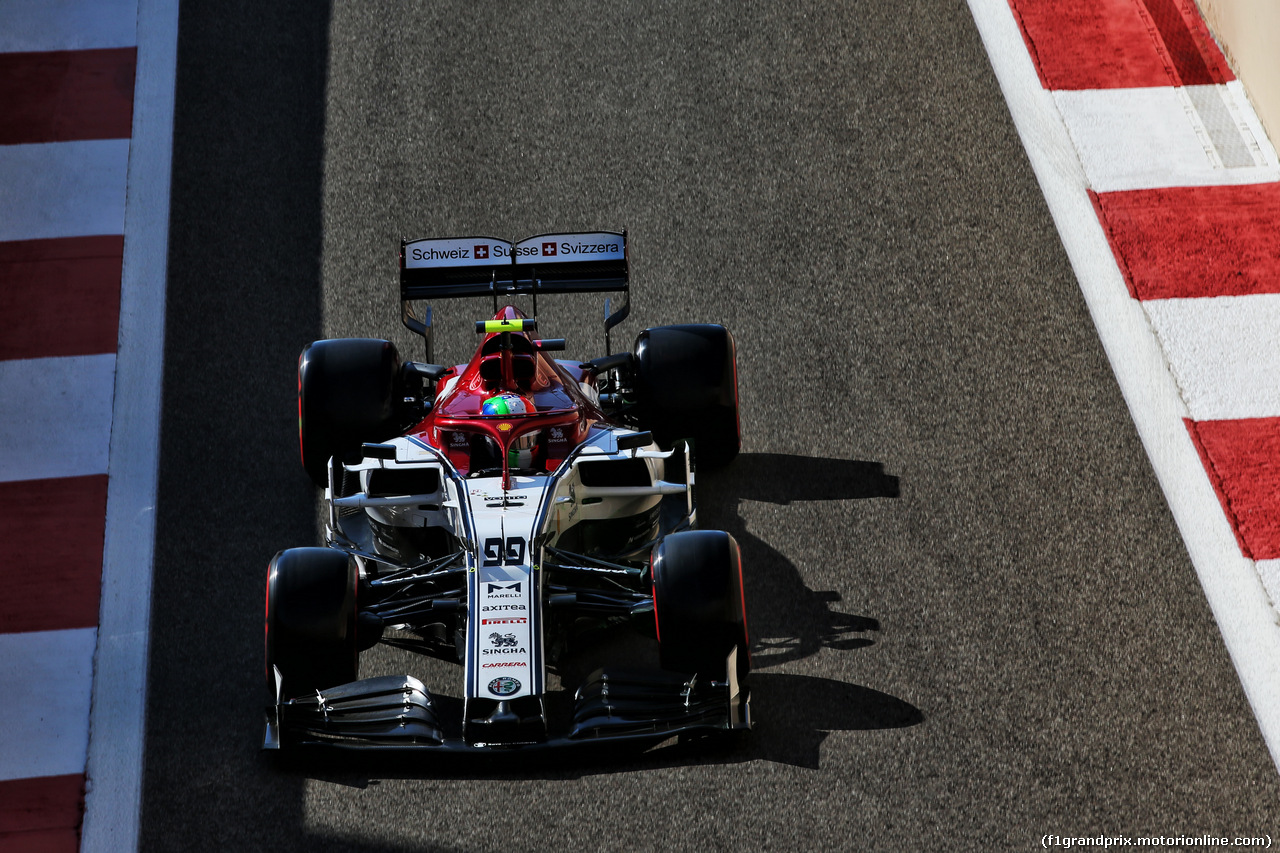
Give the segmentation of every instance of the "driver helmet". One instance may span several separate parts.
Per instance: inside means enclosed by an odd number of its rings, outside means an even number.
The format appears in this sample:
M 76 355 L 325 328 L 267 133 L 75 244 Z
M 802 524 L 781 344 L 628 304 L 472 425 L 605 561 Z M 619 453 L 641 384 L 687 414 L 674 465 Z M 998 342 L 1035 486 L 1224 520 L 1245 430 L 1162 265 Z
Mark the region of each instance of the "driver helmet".
M 513 393 L 503 393 L 484 400 L 482 406 L 482 415 L 513 416 L 531 414 L 536 411 L 534 404 L 529 398 Z
M 515 416 L 536 413 L 535 404 L 527 397 L 513 393 L 504 393 L 484 400 L 481 414 L 499 416 Z M 537 436 L 536 432 L 523 435 L 513 441 L 509 447 L 507 464 L 513 468 L 532 468 L 535 463 Z

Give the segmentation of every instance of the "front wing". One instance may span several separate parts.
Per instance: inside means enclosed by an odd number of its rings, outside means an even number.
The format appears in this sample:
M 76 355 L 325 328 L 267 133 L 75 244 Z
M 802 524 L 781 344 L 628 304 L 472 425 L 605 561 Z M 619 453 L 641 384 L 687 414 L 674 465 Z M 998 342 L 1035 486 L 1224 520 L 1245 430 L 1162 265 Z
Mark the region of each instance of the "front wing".
M 263 749 L 302 746 L 325 746 L 355 750 L 431 750 L 466 753 L 481 751 L 523 751 L 624 743 L 654 745 L 673 736 L 712 735 L 751 728 L 749 690 L 736 679 L 735 652 L 731 654 L 725 682 L 706 681 L 693 676 L 649 670 L 606 668 L 594 672 L 576 692 L 571 724 L 565 733 L 530 741 L 508 740 L 499 743 L 475 742 L 446 737 L 433 697 L 419 680 L 410 676 L 382 676 L 345 684 L 304 697 L 278 702 L 269 709 Z

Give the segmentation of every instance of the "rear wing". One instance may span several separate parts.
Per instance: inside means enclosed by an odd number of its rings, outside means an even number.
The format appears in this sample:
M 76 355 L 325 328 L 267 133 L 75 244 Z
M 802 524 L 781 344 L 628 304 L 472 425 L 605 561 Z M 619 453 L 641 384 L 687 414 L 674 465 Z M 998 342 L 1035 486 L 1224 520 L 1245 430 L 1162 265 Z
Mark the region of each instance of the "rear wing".
M 487 237 L 428 239 L 402 242 L 400 261 L 401 300 L 417 300 L 510 293 L 628 291 L 628 258 L 625 232 L 545 233 L 514 243 Z
M 425 322 L 412 315 L 411 301 L 491 295 L 497 312 L 499 295 L 532 294 L 535 316 L 538 293 L 624 292 L 624 305 L 611 315 L 606 299 L 605 331 L 607 352 L 610 329 L 625 319 L 629 312 L 629 263 L 626 232 L 603 231 L 541 234 L 514 243 L 490 237 L 432 238 L 400 242 L 400 290 L 403 323 L 410 329 L 425 336 L 430 351 L 430 307 L 426 309 Z

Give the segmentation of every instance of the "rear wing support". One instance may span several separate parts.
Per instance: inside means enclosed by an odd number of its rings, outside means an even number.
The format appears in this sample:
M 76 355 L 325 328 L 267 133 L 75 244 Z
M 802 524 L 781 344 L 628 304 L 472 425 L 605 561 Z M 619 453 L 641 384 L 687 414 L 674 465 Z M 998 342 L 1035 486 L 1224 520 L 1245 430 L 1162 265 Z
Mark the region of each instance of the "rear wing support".
M 606 298 L 604 304 L 605 356 L 611 355 L 610 331 L 613 327 L 618 325 L 628 317 L 630 309 L 629 290 L 625 295 L 623 304 L 616 312 L 610 313 L 611 305 L 611 300 Z
M 424 306 L 424 314 L 422 318 L 418 318 L 413 312 L 410 300 L 402 300 L 402 322 L 404 326 L 414 333 L 422 335 L 425 343 L 425 360 L 428 364 L 433 362 L 432 319 L 432 310 L 430 305 Z
M 431 361 L 431 309 L 428 305 L 421 320 L 413 313 L 412 301 L 491 295 L 496 313 L 500 297 L 519 294 L 532 294 L 534 315 L 539 293 L 622 292 L 625 301 L 617 311 L 610 313 L 610 300 L 606 299 L 605 334 L 607 355 L 611 329 L 627 318 L 630 309 L 629 264 L 626 232 L 543 233 L 514 243 L 490 237 L 478 237 L 402 240 L 400 252 L 400 290 L 403 325 L 424 337 L 427 347 L 427 361 Z

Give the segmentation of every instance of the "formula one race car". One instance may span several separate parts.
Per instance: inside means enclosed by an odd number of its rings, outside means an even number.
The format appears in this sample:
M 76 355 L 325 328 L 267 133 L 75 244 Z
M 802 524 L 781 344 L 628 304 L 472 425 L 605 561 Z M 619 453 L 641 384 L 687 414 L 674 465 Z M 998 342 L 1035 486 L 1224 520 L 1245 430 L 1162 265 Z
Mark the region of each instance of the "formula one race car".
M 734 340 L 721 325 L 680 325 L 645 329 L 630 352 L 610 354 L 609 333 L 629 313 L 629 265 L 625 233 L 542 234 L 516 243 L 481 237 L 402 242 L 400 260 L 402 321 L 426 341 L 426 362 L 401 361 L 394 344 L 383 340 L 321 340 L 305 348 L 299 362 L 299 427 L 303 466 L 324 493 L 325 547 L 282 550 L 269 563 L 266 596 L 266 750 L 320 744 L 361 749 L 405 748 L 468 752 L 627 742 L 638 744 L 750 729 L 748 637 L 738 543 L 727 532 L 696 530 L 694 465 L 722 465 L 738 454 L 739 434 Z M 538 322 L 500 299 L 540 294 L 621 291 L 627 298 L 615 313 L 605 301 L 605 356 L 586 361 L 552 359 L 565 341 L 537 337 Z M 475 323 L 480 343 L 467 365 L 431 365 L 431 309 L 416 315 L 414 302 L 441 298 L 492 295 L 495 316 Z M 462 701 L 433 694 L 412 674 L 357 678 L 361 652 L 394 636 L 395 645 L 463 665 Z M 561 664 L 577 645 L 628 626 L 657 646 L 648 666 L 607 665 L 567 685 Z

